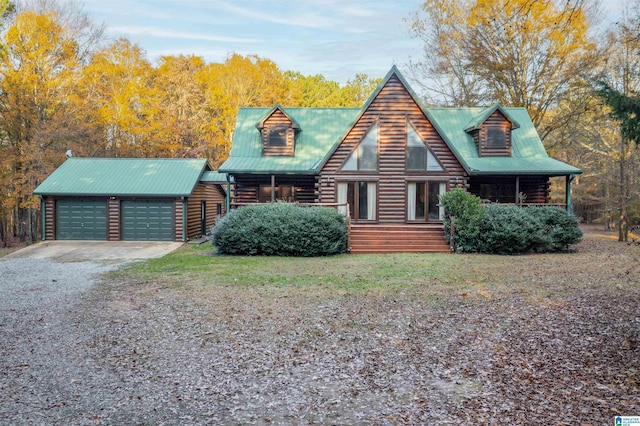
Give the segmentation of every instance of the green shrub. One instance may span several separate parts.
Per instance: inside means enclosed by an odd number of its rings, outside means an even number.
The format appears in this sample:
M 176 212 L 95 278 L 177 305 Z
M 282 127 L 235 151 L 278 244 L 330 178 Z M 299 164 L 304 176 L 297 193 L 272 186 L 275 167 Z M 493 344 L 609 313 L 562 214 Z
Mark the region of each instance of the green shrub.
M 474 252 L 508 254 L 514 254 L 530 252 L 546 252 L 564 250 L 581 239 L 582 235 L 576 217 L 567 213 L 563 208 L 547 206 L 523 208 L 515 206 L 494 204 L 483 206 L 479 198 L 461 189 L 455 189 L 442 195 L 439 199 L 445 210 L 445 234 L 447 242 L 451 242 L 451 216 L 455 216 L 454 249 L 459 252 Z
M 460 188 L 456 188 L 440 196 L 440 202 L 443 206 L 445 211 L 445 219 L 444 224 L 445 236 L 447 243 L 451 243 L 451 217 L 454 217 L 454 246 L 456 251 L 465 252 L 475 252 L 479 251 L 480 233 L 480 226 L 486 215 L 484 207 L 482 206 L 480 198 Z
M 213 243 L 221 254 L 240 255 L 257 255 L 302 256 L 306 257 L 315 256 L 333 255 L 346 252 L 347 246 L 347 227 L 345 217 L 334 209 L 319 206 L 304 208 L 284 203 L 268 203 L 251 205 L 233 210 L 213 228 Z
M 523 208 L 515 206 L 491 205 L 486 207 L 487 215 L 481 226 L 480 232 L 481 238 L 478 251 L 486 253 L 515 254 L 530 252 L 550 252 L 564 250 L 581 239 L 582 233 L 579 228 L 577 219 L 562 208 L 550 206 L 546 206 Z
M 533 208 L 526 209 L 538 220 L 540 228 L 539 232 L 544 235 L 546 246 L 539 247 L 537 251 L 555 251 L 566 250 L 571 244 L 575 244 L 581 240 L 583 234 L 579 227 L 579 223 L 575 215 L 569 214 L 564 208 L 549 206 Z
M 480 229 L 481 238 L 479 244 L 479 252 L 489 253 L 510 254 L 524 253 L 531 251 L 540 244 L 539 224 L 537 220 L 530 215 L 528 209 L 515 206 L 504 206 L 495 204 L 486 206 L 486 216 L 481 224 Z

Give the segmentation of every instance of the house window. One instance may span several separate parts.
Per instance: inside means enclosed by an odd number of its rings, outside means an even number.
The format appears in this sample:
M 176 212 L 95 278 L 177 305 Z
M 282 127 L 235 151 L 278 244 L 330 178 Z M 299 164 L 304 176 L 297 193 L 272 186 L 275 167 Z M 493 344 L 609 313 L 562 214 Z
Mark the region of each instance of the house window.
M 484 183 L 480 185 L 480 197 L 482 200 L 499 203 L 516 203 L 515 188 L 515 183 Z
M 444 209 L 439 203 L 439 195 L 446 193 L 446 182 L 438 182 L 431 181 L 427 182 L 409 182 L 407 188 L 407 221 L 440 221 L 444 219 Z
M 278 126 L 280 127 L 274 127 L 269 130 L 268 139 L 268 146 L 273 147 L 282 147 L 287 146 L 287 127 Z
M 258 202 L 263 203 L 272 201 L 272 195 L 271 186 L 269 185 L 261 185 L 259 186 L 258 195 Z
M 444 169 L 432 153 L 427 147 L 424 142 L 410 124 L 407 124 L 407 170 L 416 171 L 427 171 L 442 172 Z
M 295 187 L 292 185 L 276 185 L 275 190 L 274 198 L 272 201 L 272 189 L 271 185 L 264 184 L 259 186 L 258 195 L 258 202 L 262 203 L 274 201 L 278 201 L 291 202 L 295 201 Z
M 368 132 L 358 146 L 351 154 L 341 169 L 344 171 L 374 171 L 378 169 L 378 126 L 376 123 Z
M 287 202 L 295 202 L 295 187 L 292 185 L 278 185 L 276 191 L 276 196 L 277 200 Z
M 493 148 L 506 148 L 506 134 L 503 128 L 497 127 L 488 127 L 487 130 L 487 142 L 486 146 Z
M 346 215 L 346 204 L 348 204 L 350 217 L 355 220 L 367 220 L 371 221 L 376 220 L 377 194 L 377 184 L 374 182 L 355 181 L 353 182 L 342 182 L 338 183 L 337 202 L 344 206 L 339 206 L 339 210 Z

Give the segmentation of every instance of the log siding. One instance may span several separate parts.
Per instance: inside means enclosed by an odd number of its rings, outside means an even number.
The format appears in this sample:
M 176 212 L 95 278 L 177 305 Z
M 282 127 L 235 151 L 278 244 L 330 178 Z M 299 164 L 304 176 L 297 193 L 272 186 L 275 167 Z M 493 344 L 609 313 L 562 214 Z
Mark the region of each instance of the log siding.
M 107 237 L 108 241 L 119 241 L 121 238 L 121 221 L 120 200 L 114 197 L 110 197 L 107 202 L 107 227 L 108 225 Z
M 225 210 L 225 197 L 224 192 L 220 189 L 219 185 L 201 184 L 197 184 L 187 201 L 187 230 L 186 235 L 187 239 L 196 238 L 202 236 L 202 202 L 205 202 L 206 215 L 205 222 L 205 233 L 207 233 L 212 226 L 214 226 L 217 220 L 217 206 L 221 204 L 221 215 L 224 216 Z
M 174 225 L 175 231 L 175 236 L 174 241 L 185 241 L 183 234 L 183 214 L 184 216 L 183 207 L 183 200 L 178 198 L 174 200 L 174 209 L 175 227 Z
M 45 213 L 45 240 L 55 240 L 56 233 L 55 224 L 56 223 L 55 216 L 55 199 L 51 196 L 47 196 L 44 203 Z
M 406 223 L 407 196 L 406 183 L 408 179 L 433 176 L 435 180 L 446 181 L 448 189 L 458 185 L 464 185 L 468 177 L 463 168 L 450 149 L 434 128 L 406 88 L 396 76 L 392 76 L 368 107 L 320 171 L 317 201 L 327 203 L 337 203 L 337 182 L 350 181 L 377 181 L 377 217 L 379 223 Z M 367 131 L 377 121 L 379 126 L 378 141 L 378 168 L 377 172 L 340 171 L 342 165 L 364 137 Z M 406 172 L 407 128 L 408 120 L 446 171 L 436 173 L 424 171 Z

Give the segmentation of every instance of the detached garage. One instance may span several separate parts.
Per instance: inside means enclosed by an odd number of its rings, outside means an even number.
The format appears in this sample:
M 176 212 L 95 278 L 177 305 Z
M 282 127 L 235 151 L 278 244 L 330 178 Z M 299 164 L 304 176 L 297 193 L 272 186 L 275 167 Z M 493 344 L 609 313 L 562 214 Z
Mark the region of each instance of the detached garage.
M 42 240 L 79 240 L 182 241 L 204 235 L 224 213 L 225 193 L 223 183 L 227 176 L 213 172 L 205 159 L 131 159 L 109 158 L 70 158 L 48 177 L 33 193 L 42 199 Z

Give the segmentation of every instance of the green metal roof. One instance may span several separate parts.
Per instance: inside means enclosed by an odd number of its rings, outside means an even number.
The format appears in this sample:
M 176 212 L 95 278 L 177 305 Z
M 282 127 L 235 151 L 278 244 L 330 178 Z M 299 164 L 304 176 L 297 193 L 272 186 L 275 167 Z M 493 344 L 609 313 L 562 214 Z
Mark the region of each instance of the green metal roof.
M 275 173 L 316 174 L 325 156 L 340 140 L 362 109 L 356 108 L 282 108 L 291 119 L 298 123 L 301 129 L 296 135 L 294 156 L 262 156 L 262 144 L 260 131 L 255 126 L 274 108 L 239 108 L 230 157 L 220 166 L 219 171 L 227 173 Z
M 486 108 L 430 108 L 426 109 L 434 125 L 470 175 L 489 174 L 532 174 L 559 175 L 578 174 L 583 172 L 579 169 L 549 157 L 530 118 L 526 109 L 522 107 L 500 108 L 513 120 L 518 123 L 519 127 L 512 130 L 511 134 L 512 142 L 512 152 L 510 157 L 480 157 L 472 136 L 465 131 L 471 121 L 486 112 Z
M 69 158 L 33 191 L 35 195 L 82 196 L 153 196 L 170 197 L 189 196 L 205 170 L 211 170 L 206 159 L 97 158 Z
M 580 169 L 549 157 L 525 108 L 506 108 L 498 104 L 486 108 L 425 108 L 411 87 L 394 65 L 361 109 L 345 108 L 284 108 L 279 105 L 272 108 L 241 108 L 238 113 L 230 157 L 219 169 L 231 173 L 297 173 L 316 174 L 394 74 L 399 79 L 470 175 L 494 174 L 538 174 L 557 176 L 583 173 Z M 271 114 L 278 107 L 301 128 L 296 137 L 294 157 L 262 156 L 262 142 L 256 125 Z M 512 122 L 512 157 L 480 157 L 472 137 L 467 131 L 478 127 L 497 109 Z
M 284 108 L 278 103 L 276 103 L 275 106 L 266 112 L 256 125 L 258 129 L 264 129 L 264 122 L 277 110 L 281 111 L 292 123 L 292 127 L 295 129 L 300 129 L 298 122 L 286 112 Z
M 472 120 L 465 126 L 465 131 L 469 131 L 479 129 L 486 120 L 497 110 L 501 112 L 511 123 L 511 128 L 513 129 L 519 127 L 519 123 L 514 119 L 511 116 L 504 107 L 502 107 L 498 102 L 490 107 L 485 109 L 480 113 L 472 118 Z
M 207 183 L 227 184 L 227 178 L 228 174 L 215 171 L 205 171 L 200 178 L 200 182 Z M 233 183 L 234 180 L 232 176 L 230 180 Z

